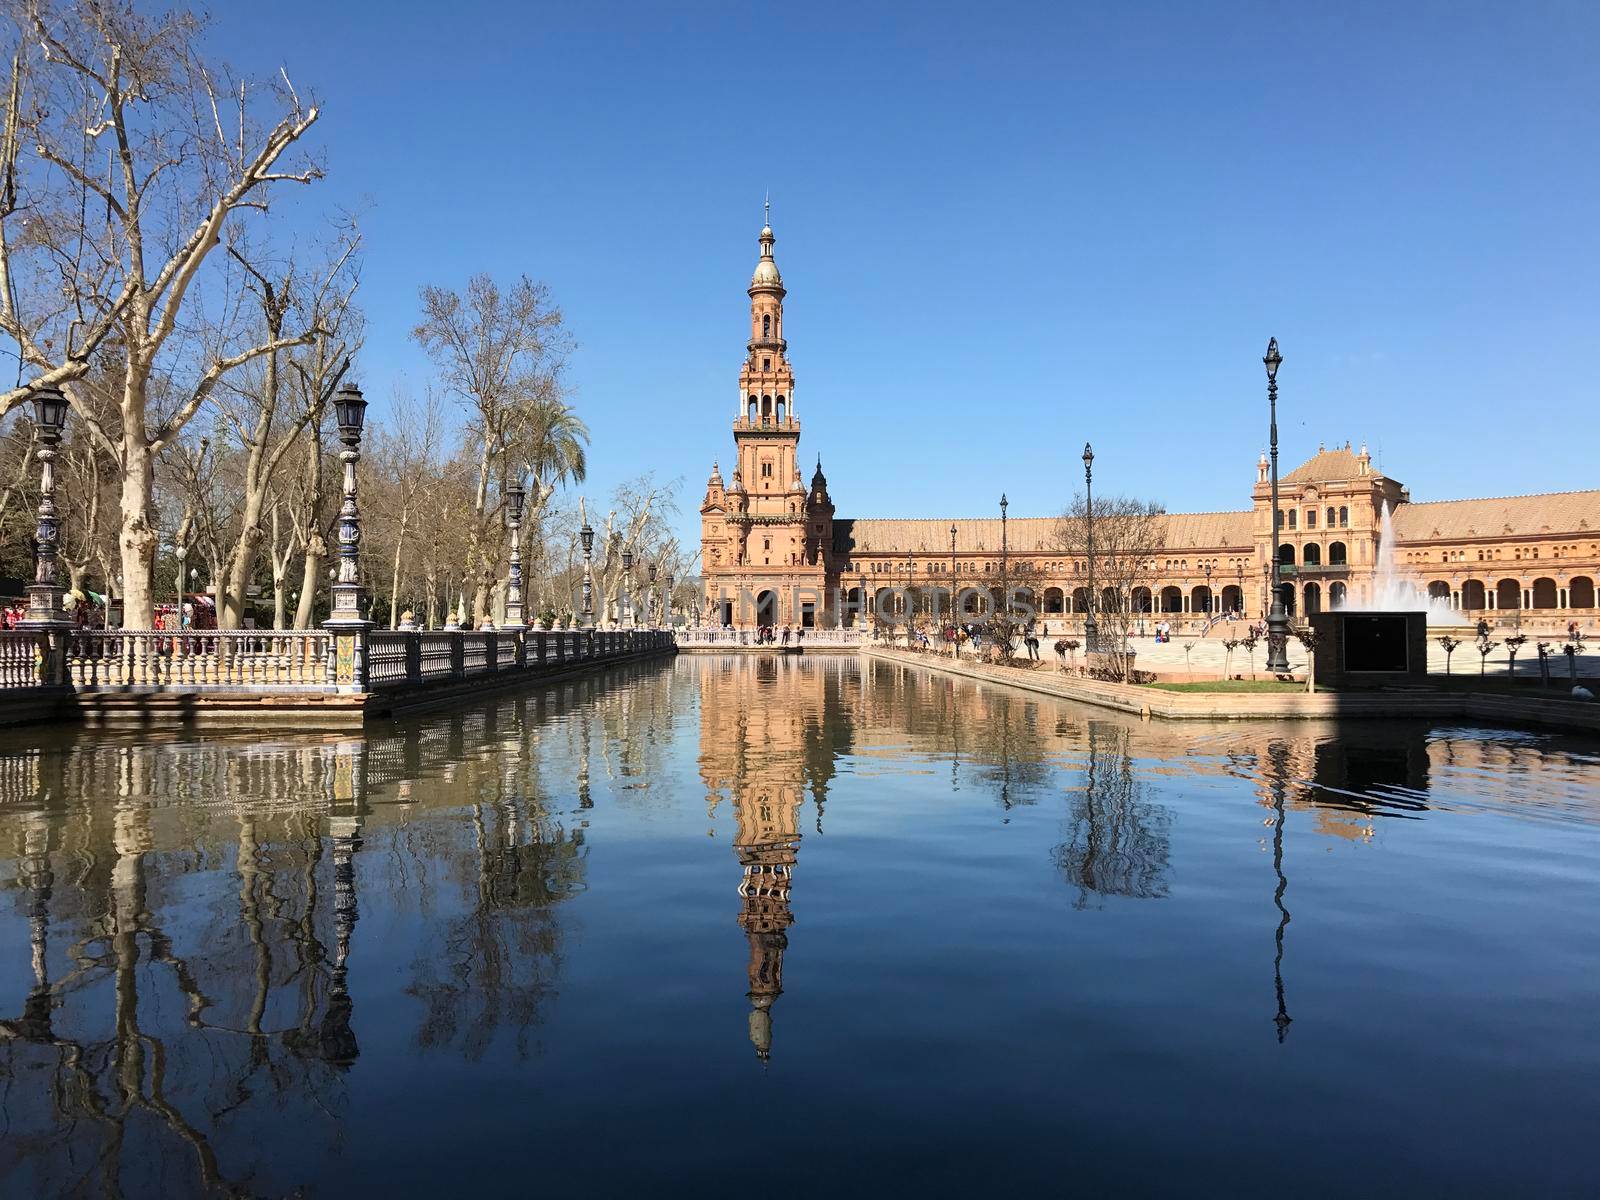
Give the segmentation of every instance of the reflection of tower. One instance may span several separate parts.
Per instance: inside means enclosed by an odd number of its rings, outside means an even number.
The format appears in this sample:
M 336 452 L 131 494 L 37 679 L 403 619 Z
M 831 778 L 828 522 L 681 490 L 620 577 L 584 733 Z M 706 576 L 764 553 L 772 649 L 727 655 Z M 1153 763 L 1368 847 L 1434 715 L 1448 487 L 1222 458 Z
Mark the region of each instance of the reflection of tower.
M 742 902 L 739 921 L 749 940 L 748 982 L 750 1002 L 749 1035 L 759 1057 L 765 1062 L 770 1056 L 772 1036 L 771 1006 L 782 991 L 782 959 L 788 943 L 786 929 L 794 922 L 790 906 L 790 885 L 800 840 L 796 824 L 800 805 L 798 796 L 781 788 L 777 801 L 764 791 L 735 801 L 738 826 L 735 849 L 743 870 L 739 891 Z
M 783 957 L 788 945 L 787 930 L 795 922 L 790 908 L 790 887 L 801 839 L 799 824 L 807 786 L 818 804 L 818 821 L 836 755 L 844 749 L 849 727 L 838 716 L 841 671 L 828 658 L 739 658 L 701 673 L 701 775 L 707 787 L 711 815 L 724 797 L 732 799 L 735 820 L 734 849 L 741 867 L 739 923 L 748 940 L 748 1034 L 761 1061 L 769 1059 L 772 1045 L 772 1006 L 783 990 Z

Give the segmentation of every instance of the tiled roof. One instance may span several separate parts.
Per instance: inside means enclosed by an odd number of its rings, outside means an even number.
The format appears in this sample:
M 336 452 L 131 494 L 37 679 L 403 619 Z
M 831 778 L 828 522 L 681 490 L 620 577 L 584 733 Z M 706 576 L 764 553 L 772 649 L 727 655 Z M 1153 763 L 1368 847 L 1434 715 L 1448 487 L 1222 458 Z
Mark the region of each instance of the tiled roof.
M 1000 552 L 1001 524 L 999 518 L 959 519 L 841 519 L 834 522 L 834 549 L 838 554 L 949 553 L 951 525 L 955 525 L 957 553 Z M 1252 512 L 1248 511 L 1167 515 L 1166 546 L 1175 549 L 1207 549 L 1246 548 L 1253 545 Z M 1062 550 L 1058 517 L 1009 519 L 1006 533 L 1008 549 L 1015 553 L 1053 553 Z
M 1305 483 L 1357 479 L 1363 477 L 1361 458 L 1346 446 L 1330 450 L 1320 449 L 1316 455 L 1280 479 L 1280 483 Z
M 1397 540 L 1404 542 L 1477 537 L 1532 536 L 1600 530 L 1600 490 L 1402 504 L 1395 509 L 1392 517 Z

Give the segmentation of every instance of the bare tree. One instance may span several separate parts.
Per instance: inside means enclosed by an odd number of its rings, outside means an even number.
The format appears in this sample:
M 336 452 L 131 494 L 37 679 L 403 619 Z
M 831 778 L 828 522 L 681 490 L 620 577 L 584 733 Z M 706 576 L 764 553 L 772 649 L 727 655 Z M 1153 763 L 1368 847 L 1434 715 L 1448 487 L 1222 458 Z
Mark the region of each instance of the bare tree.
M 348 344 L 339 336 L 358 281 L 354 264 L 360 236 L 351 229 L 336 243 L 331 262 L 309 279 L 303 278 L 291 259 L 278 278 L 271 278 L 235 245 L 228 251 L 247 274 L 249 288 L 260 308 L 261 336 L 268 344 L 281 345 L 290 320 L 311 329 L 316 341 L 330 341 L 328 360 L 341 362 L 313 392 L 301 387 L 298 412 L 289 411 L 295 391 L 293 370 L 284 371 L 290 352 L 276 349 L 241 370 L 217 393 L 216 406 L 238 451 L 237 482 L 241 517 L 218 584 L 218 615 L 221 628 L 241 627 L 246 589 L 254 576 L 273 477 L 306 428 L 325 411 L 329 391 L 337 387 L 348 365 Z
M 502 485 L 527 469 L 529 442 L 552 413 L 564 413 L 576 424 L 577 464 L 566 472 L 581 478 L 583 469 L 581 447 L 588 433 L 561 403 L 561 375 L 570 346 L 560 310 L 553 305 L 547 287 L 523 277 L 505 291 L 485 273 L 469 279 L 465 293 L 429 285 L 421 290 L 422 318 L 411 334 L 439 366 L 443 386 L 469 410 L 469 434 L 477 464 L 468 552 L 462 567 L 473 592 L 472 613 L 477 622 L 489 616 L 501 545 Z M 541 504 L 547 495 L 534 489 L 535 504 Z M 541 482 L 555 483 L 555 474 Z
M 1162 505 L 1125 496 L 1096 496 L 1093 507 L 1093 576 L 1098 596 L 1089 597 L 1103 640 L 1123 650 L 1104 662 L 1120 680 L 1128 675 L 1127 640 L 1132 627 L 1137 592 L 1148 588 L 1156 577 L 1156 559 L 1165 545 L 1167 520 Z M 1084 497 L 1080 493 L 1057 523 L 1053 539 L 1060 552 L 1088 561 L 1090 524 Z
M 38 343 L 3 285 L 11 315 L 3 322 L 23 358 L 39 370 L 63 352 L 66 362 L 56 364 L 80 420 L 117 460 L 120 471 L 119 544 L 128 625 L 148 625 L 153 615 L 151 574 L 159 534 L 154 502 L 157 458 L 183 431 L 228 371 L 312 338 L 309 329 L 257 341 L 240 320 L 225 261 L 211 261 L 227 227 L 246 211 L 260 219 L 274 185 L 318 180 L 322 172 L 315 164 L 279 165 L 318 119 L 317 108 L 304 106 L 286 78 L 260 89 L 210 68 L 195 52 L 202 22 L 181 8 L 151 16 L 91 0 L 21 0 L 15 18 L 33 45 L 13 73 L 28 81 L 29 102 L 19 107 L 9 148 L 34 145 L 29 163 L 11 159 L 8 174 L 37 181 L 46 194 L 76 191 L 95 221 L 60 220 L 48 230 L 53 258 L 70 264 L 68 338 L 62 351 Z M 118 350 L 118 370 L 103 384 L 79 364 L 85 351 L 70 330 L 78 327 Z M 101 387 L 117 408 L 115 428 L 100 421 L 92 392 Z M 207 279 L 220 273 L 214 300 L 208 308 Z
M 390 628 L 398 626 L 403 581 L 416 581 L 416 571 L 407 564 L 414 563 L 420 518 L 425 508 L 437 512 L 438 486 L 450 474 L 450 463 L 441 451 L 443 415 L 438 396 L 431 391 L 420 404 L 408 394 L 397 393 L 390 407 L 391 418 L 373 440 L 370 457 L 373 502 L 364 544 L 387 559 L 390 580 L 388 605 Z

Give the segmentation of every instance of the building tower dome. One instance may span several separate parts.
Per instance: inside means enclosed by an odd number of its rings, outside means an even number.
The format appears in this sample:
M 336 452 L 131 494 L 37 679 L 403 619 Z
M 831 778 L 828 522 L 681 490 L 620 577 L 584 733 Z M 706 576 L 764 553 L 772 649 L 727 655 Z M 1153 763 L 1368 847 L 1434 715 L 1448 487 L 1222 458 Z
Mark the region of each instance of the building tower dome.
M 773 255 L 775 237 L 769 219 L 763 226 L 759 235 L 761 254 L 751 279 L 750 290 L 752 294 L 758 291 L 775 291 L 781 296 L 784 290 L 781 275 L 776 265 Z M 770 200 L 766 205 L 770 215 Z

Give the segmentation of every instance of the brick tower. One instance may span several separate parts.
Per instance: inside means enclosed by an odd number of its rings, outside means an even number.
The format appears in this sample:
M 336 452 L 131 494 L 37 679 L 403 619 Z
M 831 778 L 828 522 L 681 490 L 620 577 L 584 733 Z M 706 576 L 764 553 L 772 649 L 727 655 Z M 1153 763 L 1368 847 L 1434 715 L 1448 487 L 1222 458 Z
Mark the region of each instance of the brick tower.
M 725 485 L 719 470 L 714 466 L 702 508 L 702 560 L 707 582 L 708 617 L 716 624 L 813 626 L 824 624 L 826 551 L 831 532 L 832 505 L 818 471 L 819 488 L 807 488 L 798 466 L 800 424 L 795 414 L 795 383 L 783 331 L 785 289 L 773 255 L 775 237 L 769 223 L 759 231 L 760 255 L 750 282 L 750 334 L 739 376 L 739 408 L 733 426 L 736 456 L 732 480 Z M 751 599 L 741 605 L 741 592 Z

